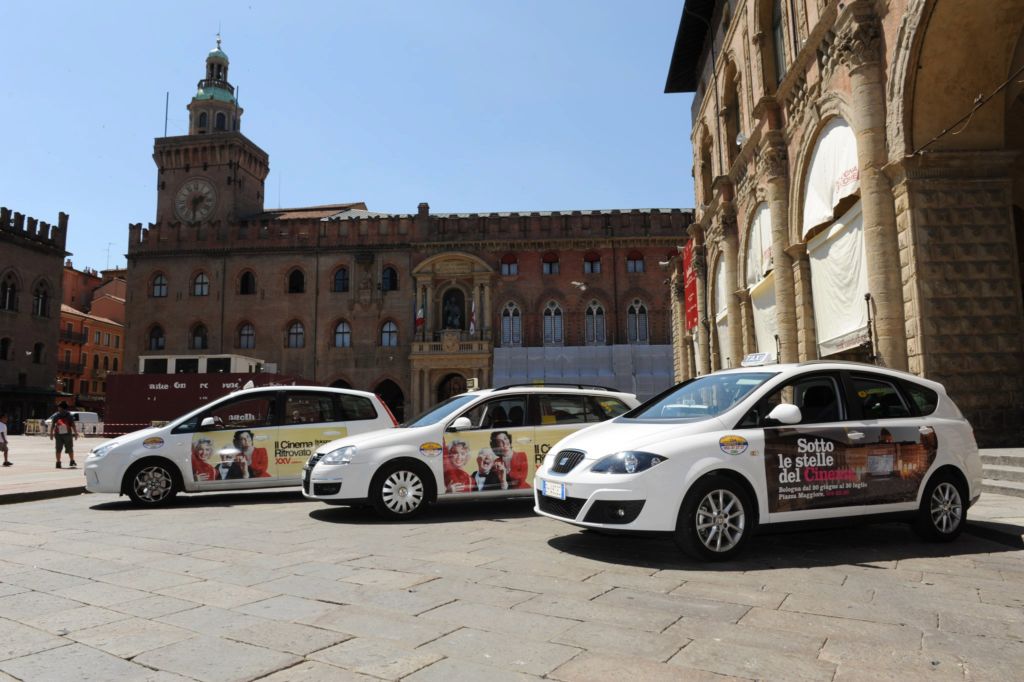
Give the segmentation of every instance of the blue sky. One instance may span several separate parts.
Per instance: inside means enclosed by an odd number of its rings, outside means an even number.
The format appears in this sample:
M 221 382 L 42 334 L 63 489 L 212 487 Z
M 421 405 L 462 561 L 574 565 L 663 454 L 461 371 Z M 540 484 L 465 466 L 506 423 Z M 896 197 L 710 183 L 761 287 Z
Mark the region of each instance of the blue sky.
M 219 26 L 244 115 L 241 131 L 270 154 L 271 171 L 266 184 L 267 208 L 365 201 L 372 210 L 410 213 L 424 200 L 438 213 L 692 206 L 689 95 L 664 95 L 663 90 L 683 0 L 340 0 L 320 3 L 292 2 L 25 2 L 0 3 L 5 49 L 0 74 L 5 103 L 1 110 L 0 205 L 54 223 L 60 210 L 71 214 L 68 247 L 76 268 L 123 267 L 129 223 L 153 221 L 156 207 L 156 168 L 151 156 L 154 137 L 163 136 L 165 93 L 169 93 L 168 135 L 187 133 L 187 104 L 194 93 Z

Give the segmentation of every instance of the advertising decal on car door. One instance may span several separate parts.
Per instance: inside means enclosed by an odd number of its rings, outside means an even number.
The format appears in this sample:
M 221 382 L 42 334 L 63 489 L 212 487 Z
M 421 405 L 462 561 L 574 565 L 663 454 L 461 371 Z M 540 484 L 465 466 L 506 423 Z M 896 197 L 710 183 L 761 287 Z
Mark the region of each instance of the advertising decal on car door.
M 825 427 L 766 428 L 764 457 L 770 513 L 864 505 L 914 502 L 924 476 L 936 456 L 938 441 L 931 427 L 902 426 L 884 427 L 859 425 L 855 428 Z
M 317 447 L 333 439 L 323 437 L 322 428 L 316 427 L 297 428 L 258 427 L 233 430 L 200 432 L 193 435 L 192 444 L 192 465 L 194 480 L 203 482 L 260 478 L 299 478 L 304 464 Z M 348 431 L 342 427 L 333 429 L 345 435 Z

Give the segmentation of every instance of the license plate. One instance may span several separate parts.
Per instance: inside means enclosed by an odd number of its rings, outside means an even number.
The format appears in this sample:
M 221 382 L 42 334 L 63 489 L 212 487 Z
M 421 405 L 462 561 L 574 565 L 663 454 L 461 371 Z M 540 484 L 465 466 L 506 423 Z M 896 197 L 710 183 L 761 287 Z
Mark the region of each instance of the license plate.
M 557 498 L 564 501 L 566 497 L 565 490 L 565 486 L 561 483 L 544 480 L 542 483 L 542 492 L 545 496 Z

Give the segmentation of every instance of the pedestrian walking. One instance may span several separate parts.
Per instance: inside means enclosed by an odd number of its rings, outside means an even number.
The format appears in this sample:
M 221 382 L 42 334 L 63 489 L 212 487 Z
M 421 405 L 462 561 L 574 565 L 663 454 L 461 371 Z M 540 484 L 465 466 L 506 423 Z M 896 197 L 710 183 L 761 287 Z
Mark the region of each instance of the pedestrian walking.
M 69 467 L 74 469 L 77 465 L 74 458 L 74 439 L 78 439 L 78 433 L 73 416 L 68 409 L 68 404 L 61 401 L 58 412 L 51 418 L 50 438 L 55 441 L 56 453 L 56 469 L 62 468 L 61 451 L 65 450 L 69 458 Z
M 0 414 L 0 451 L 3 455 L 3 462 L 2 466 L 7 467 L 13 465 L 9 460 L 8 422 L 8 414 Z

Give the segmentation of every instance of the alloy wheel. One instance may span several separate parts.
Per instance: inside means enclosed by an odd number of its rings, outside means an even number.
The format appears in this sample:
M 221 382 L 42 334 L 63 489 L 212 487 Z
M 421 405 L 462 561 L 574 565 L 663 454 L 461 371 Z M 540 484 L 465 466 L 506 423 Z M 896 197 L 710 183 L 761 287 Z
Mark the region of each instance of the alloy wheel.
M 725 489 L 716 489 L 706 494 L 697 507 L 695 517 L 697 536 L 702 544 L 709 550 L 715 552 L 726 552 L 736 546 L 743 537 L 745 529 L 745 516 L 742 503 L 734 493 Z

